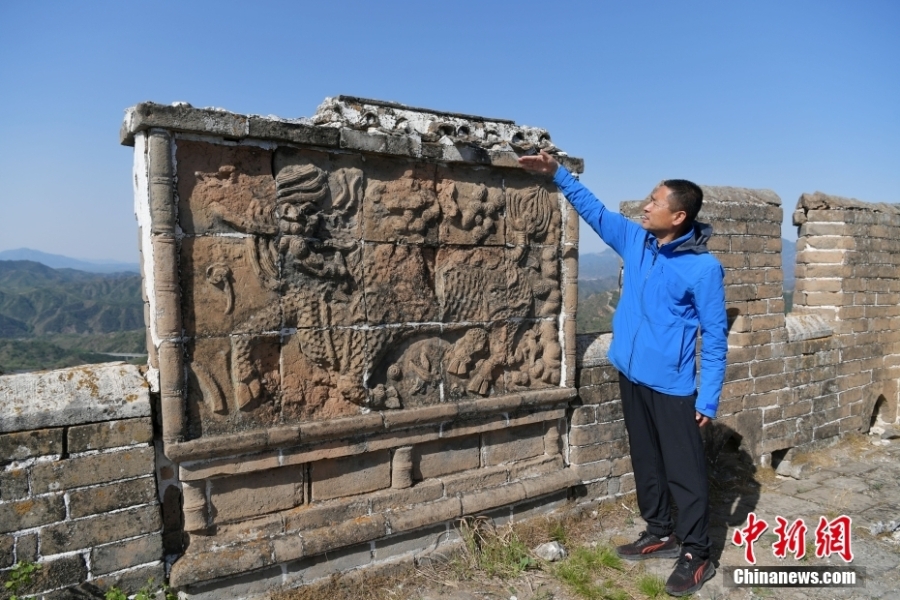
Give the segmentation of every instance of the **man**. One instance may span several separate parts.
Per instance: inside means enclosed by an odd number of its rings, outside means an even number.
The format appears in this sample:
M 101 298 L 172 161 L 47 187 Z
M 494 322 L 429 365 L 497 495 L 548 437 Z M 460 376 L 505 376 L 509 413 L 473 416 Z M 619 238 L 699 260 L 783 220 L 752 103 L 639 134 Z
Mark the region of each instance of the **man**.
M 551 156 L 543 151 L 537 155 L 521 157 L 518 163 L 527 170 L 553 175 L 555 183 L 581 216 L 624 261 L 623 290 L 613 320 L 613 339 L 607 356 L 618 371 L 625 424 L 628 432 L 639 508 L 648 526 L 637 541 L 617 548 L 618 555 L 629 560 L 678 557 L 675 569 L 667 581 L 666 592 L 678 596 L 694 593 L 716 573 L 710 558 L 708 490 L 705 457 L 700 429 L 715 416 L 726 370 L 727 330 L 722 266 L 705 248 L 712 227 L 694 221 L 703 203 L 700 187 L 686 180 L 666 180 L 656 187 L 645 205 L 639 226 L 607 208 Z M 696 383 L 695 351 L 698 329 L 702 335 L 699 392 Z M 669 500 L 674 499 L 678 509 L 677 525 L 672 523 Z

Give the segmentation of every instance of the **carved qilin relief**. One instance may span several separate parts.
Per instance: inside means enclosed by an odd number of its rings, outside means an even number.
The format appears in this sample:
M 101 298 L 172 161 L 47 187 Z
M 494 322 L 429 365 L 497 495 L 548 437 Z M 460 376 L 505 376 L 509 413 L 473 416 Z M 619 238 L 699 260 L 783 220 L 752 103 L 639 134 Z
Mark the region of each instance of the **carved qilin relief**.
M 367 319 L 370 324 L 399 323 L 419 323 L 437 320 L 438 306 L 434 291 L 433 277 L 435 257 L 434 249 L 416 245 L 366 244 L 364 250 L 365 284 Z
M 462 244 L 469 245 L 492 244 L 501 244 L 504 236 L 503 225 L 500 214 L 504 208 L 505 202 L 503 191 L 498 187 L 489 187 L 483 183 L 456 181 L 444 178 L 437 186 L 439 200 L 442 212 L 440 228 L 440 242 L 446 244 Z
M 361 408 L 399 409 L 559 385 L 561 352 L 556 319 L 561 307 L 559 242 L 560 218 L 556 196 L 527 177 L 479 168 L 430 165 L 400 160 L 282 148 L 273 152 L 239 147 L 215 148 L 211 155 L 179 162 L 179 191 L 189 227 L 181 241 L 184 328 L 188 336 L 189 410 L 193 436 L 258 426 L 359 414 Z
M 518 388 L 542 387 L 546 385 L 559 385 L 561 373 L 561 348 L 558 337 L 558 331 L 554 322 L 547 320 L 523 330 L 520 335 L 510 362 L 515 368 L 511 373 L 510 379 L 512 385 Z
M 400 170 L 395 166 L 384 166 L 378 171 L 383 179 L 370 180 L 366 188 L 364 213 L 365 223 L 365 238 L 370 241 L 411 243 L 435 245 L 437 241 L 436 225 L 441 212 L 436 193 L 433 168 L 411 167 Z
M 457 247 L 443 247 L 438 250 L 435 280 L 435 291 L 440 307 L 441 321 L 446 322 L 483 322 L 506 318 L 508 314 L 507 292 L 508 284 L 507 260 L 504 256 L 504 249 L 497 247 L 484 247 L 461 246 Z
M 433 404 L 449 398 L 458 398 L 470 394 L 487 395 L 493 380 L 491 372 L 495 364 L 490 359 L 489 334 L 484 328 L 477 327 L 442 335 L 438 329 L 412 331 L 406 341 L 398 344 L 376 370 L 378 374 L 373 379 L 372 393 L 377 405 L 387 408 L 399 408 Z

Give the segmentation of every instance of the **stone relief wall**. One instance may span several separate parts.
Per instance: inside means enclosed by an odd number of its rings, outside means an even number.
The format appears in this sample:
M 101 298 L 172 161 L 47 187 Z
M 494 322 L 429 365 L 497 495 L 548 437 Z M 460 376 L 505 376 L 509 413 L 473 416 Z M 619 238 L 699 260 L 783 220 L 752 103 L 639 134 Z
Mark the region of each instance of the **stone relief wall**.
M 540 147 L 555 153 L 577 173 L 582 165 L 553 146 L 546 131 L 498 121 L 344 97 L 327 100 L 311 120 L 291 122 L 181 106 L 137 105 L 127 115 L 122 141 L 135 145 L 136 208 L 141 223 L 152 384 L 159 387 L 164 463 L 171 473 L 160 485 L 181 492 L 183 521 L 167 528 L 168 552 L 184 554 L 172 567 L 171 582 L 201 595 L 212 580 L 271 565 L 297 572 L 296 583 L 321 571 L 319 555 L 360 544 L 393 547 L 399 534 L 422 550 L 447 540 L 454 517 L 489 509 L 527 511 L 562 501 L 574 477 L 562 468 L 566 405 L 575 395 L 575 305 L 577 301 L 577 218 L 549 180 L 518 169 L 517 153 Z

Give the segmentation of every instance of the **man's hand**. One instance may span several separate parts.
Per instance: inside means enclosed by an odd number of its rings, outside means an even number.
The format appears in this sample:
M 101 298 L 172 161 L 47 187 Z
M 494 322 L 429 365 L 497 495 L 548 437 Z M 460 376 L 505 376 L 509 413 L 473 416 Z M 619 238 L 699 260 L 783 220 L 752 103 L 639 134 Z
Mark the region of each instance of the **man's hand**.
M 695 419 L 697 422 L 699 427 L 701 428 L 707 425 L 711 420 L 710 418 L 702 414 L 695 410 Z
M 545 174 L 555 175 L 559 165 L 557 160 L 543 150 L 541 150 L 539 154 L 519 157 L 518 161 L 521 167 L 529 171 Z

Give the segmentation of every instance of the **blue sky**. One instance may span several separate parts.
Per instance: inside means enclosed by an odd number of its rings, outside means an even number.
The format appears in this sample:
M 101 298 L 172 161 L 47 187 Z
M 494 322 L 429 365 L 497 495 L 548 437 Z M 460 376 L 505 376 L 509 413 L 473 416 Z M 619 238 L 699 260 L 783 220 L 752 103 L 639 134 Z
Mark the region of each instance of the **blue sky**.
M 117 145 L 123 109 L 144 100 L 222 107 L 237 112 L 295 117 L 312 115 L 323 97 L 344 94 L 398 101 L 410 105 L 502 118 L 548 129 L 557 146 L 586 159 L 585 183 L 611 208 L 623 200 L 642 198 L 662 178 L 688 178 L 704 184 L 773 189 L 782 198 L 787 222 L 800 194 L 817 190 L 879 203 L 900 201 L 900 1 L 877 1 L 571 1 L 558 3 L 522 1 L 234 2 L 222 1 L 66 2 L 0 1 L 0 251 L 24 246 L 81 258 L 137 260 L 136 225 L 132 210 L 131 149 Z M 595 251 L 603 247 L 591 232 L 582 230 L 582 251 Z M 787 225 L 784 236 L 795 238 L 795 229 Z

